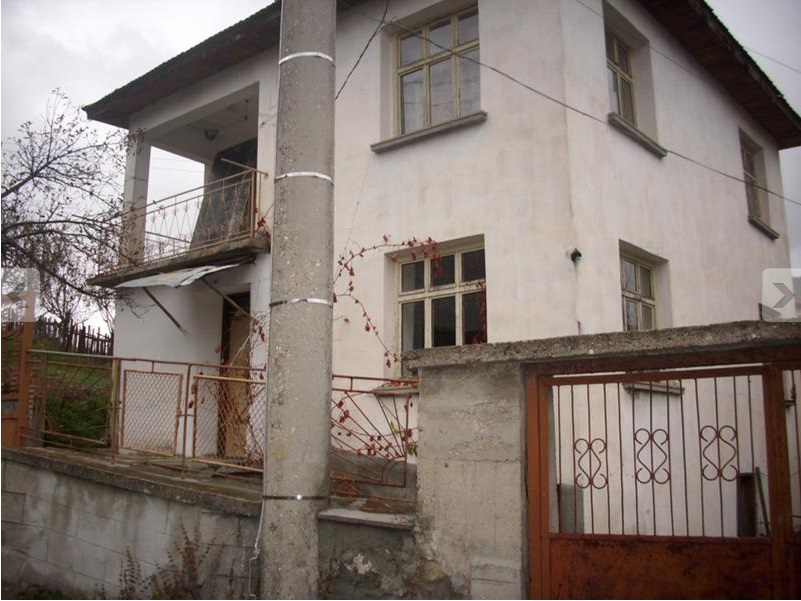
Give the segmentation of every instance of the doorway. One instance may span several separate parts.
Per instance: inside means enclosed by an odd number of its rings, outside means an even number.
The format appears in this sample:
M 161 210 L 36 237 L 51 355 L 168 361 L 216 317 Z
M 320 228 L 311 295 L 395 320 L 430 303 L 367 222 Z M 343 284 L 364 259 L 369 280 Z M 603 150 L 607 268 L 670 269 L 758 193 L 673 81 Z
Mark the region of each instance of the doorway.
M 220 457 L 231 458 L 245 458 L 247 450 L 247 433 L 249 421 L 249 386 L 247 382 L 250 376 L 250 330 L 251 326 L 250 309 L 250 292 L 231 295 L 223 301 L 221 356 L 223 366 L 219 388 L 220 393 L 218 407 L 218 453 Z

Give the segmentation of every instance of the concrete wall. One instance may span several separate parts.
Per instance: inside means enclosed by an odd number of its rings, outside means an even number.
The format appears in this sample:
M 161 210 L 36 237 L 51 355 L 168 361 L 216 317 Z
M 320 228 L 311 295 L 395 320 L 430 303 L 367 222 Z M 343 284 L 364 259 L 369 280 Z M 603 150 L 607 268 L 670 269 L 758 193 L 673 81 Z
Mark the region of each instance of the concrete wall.
M 757 363 L 768 359 L 775 348 L 787 356 L 797 356 L 801 342 L 801 323 L 738 322 L 702 327 L 676 328 L 659 332 L 620 332 L 590 336 L 572 336 L 545 340 L 421 350 L 404 354 L 404 359 L 418 371 L 421 382 L 420 391 L 417 524 L 414 538 L 421 554 L 438 565 L 450 579 L 455 593 L 470 598 L 524 598 L 528 592 L 528 511 L 524 473 L 526 453 L 526 408 L 523 376 L 528 365 L 553 365 L 554 361 L 589 364 L 600 359 L 651 357 L 653 361 L 687 361 L 693 351 L 711 353 L 711 361 L 719 360 L 725 351 L 738 351 L 737 361 Z M 719 505 L 707 499 L 703 510 L 709 521 L 720 518 Z M 760 424 L 759 394 L 753 392 L 754 424 Z M 699 458 L 691 449 L 687 461 L 698 468 Z M 602 428 L 601 411 L 594 412 L 595 428 Z M 717 525 L 707 526 L 706 536 L 718 534 Z M 716 419 L 733 421 L 723 408 Z M 750 453 L 747 441 L 741 442 L 743 455 Z M 745 438 L 744 414 L 740 413 L 742 434 Z M 739 394 L 742 401 L 745 386 L 739 382 Z M 721 389 L 722 404 L 730 391 Z M 763 452 L 756 450 L 757 463 L 762 461 Z M 733 525 L 729 515 L 727 525 L 731 534 Z M 742 469 L 752 469 L 746 461 Z
M 527 552 L 524 534 L 526 512 L 523 479 L 524 445 L 524 401 L 520 364 L 506 363 L 424 369 L 421 378 L 420 441 L 418 468 L 418 506 L 419 542 L 425 555 L 435 559 L 450 578 L 456 591 L 470 598 L 524 598 L 526 589 L 524 558 Z
M 128 552 L 138 561 L 145 577 L 168 564 L 168 552 L 174 557 L 182 545 L 184 532 L 212 548 L 209 557 L 217 557 L 205 579 L 204 598 L 244 598 L 247 590 L 248 565 L 256 535 L 258 516 L 242 515 L 229 511 L 205 508 L 196 501 L 183 502 L 149 494 L 154 485 L 143 479 L 138 490 L 131 490 L 22 463 L 4 457 L 2 463 L 2 577 L 4 585 L 21 588 L 25 585 L 38 584 L 80 598 L 96 598 L 102 587 L 110 599 L 118 596 L 122 569 Z
M 175 361 L 220 364 L 220 347 L 222 334 L 223 300 L 219 294 L 198 281 L 186 287 L 174 288 L 165 286 L 153 287 L 151 292 L 179 323 L 184 331 L 179 330 L 166 314 L 139 288 L 130 289 L 129 296 L 117 305 L 114 354 L 120 357 L 147 358 Z M 206 279 L 225 295 L 249 291 L 251 296 L 251 313 L 266 329 L 271 277 L 270 255 L 260 255 L 253 265 L 246 265 L 210 275 Z M 251 345 L 251 366 L 266 366 L 267 346 L 254 335 Z
M 413 518 L 403 516 L 331 509 L 320 514 L 318 519 L 320 543 L 320 597 L 332 599 L 432 599 L 461 598 L 453 589 L 450 579 L 437 563 L 421 555 L 412 530 Z

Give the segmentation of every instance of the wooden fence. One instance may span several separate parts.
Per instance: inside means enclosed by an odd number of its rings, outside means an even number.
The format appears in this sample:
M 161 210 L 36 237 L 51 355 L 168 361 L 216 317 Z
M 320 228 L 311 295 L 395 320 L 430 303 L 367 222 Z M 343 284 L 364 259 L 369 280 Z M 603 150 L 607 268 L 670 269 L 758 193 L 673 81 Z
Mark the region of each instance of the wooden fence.
M 35 336 L 36 342 L 48 342 L 55 343 L 62 351 L 81 353 L 105 355 L 111 355 L 113 351 L 113 335 L 105 334 L 90 326 L 71 323 L 61 323 L 48 318 L 40 318 L 36 323 Z

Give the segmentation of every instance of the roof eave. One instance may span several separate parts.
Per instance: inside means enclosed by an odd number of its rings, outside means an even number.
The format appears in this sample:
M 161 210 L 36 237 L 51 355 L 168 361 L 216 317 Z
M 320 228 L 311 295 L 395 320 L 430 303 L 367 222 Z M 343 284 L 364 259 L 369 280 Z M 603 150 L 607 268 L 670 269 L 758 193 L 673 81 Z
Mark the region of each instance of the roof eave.
M 780 150 L 801 145 L 801 118 L 787 102 L 781 93 L 744 48 L 727 29 L 707 4 L 701 0 L 639 0 L 659 24 L 672 34 L 746 112 L 760 124 L 774 139 Z
M 147 105 L 255 55 L 277 43 L 280 30 L 281 4 L 279 0 L 260 11 L 205 40 L 199 44 L 163 63 L 145 74 L 114 91 L 97 101 L 83 107 L 90 119 L 123 128 L 130 128 L 130 115 Z
M 710 74 L 774 139 L 779 149 L 801 146 L 801 119 L 757 64 L 729 32 L 707 4 L 701 0 L 639 0 L 645 9 L 690 52 Z M 211 37 L 97 101 L 84 107 L 89 118 L 123 128 L 129 128 L 132 114 L 184 88 L 257 54 L 278 43 L 280 32 L 281 1 L 277 0 L 273 4 Z M 340 10 L 358 4 L 365 0 L 339 0 Z

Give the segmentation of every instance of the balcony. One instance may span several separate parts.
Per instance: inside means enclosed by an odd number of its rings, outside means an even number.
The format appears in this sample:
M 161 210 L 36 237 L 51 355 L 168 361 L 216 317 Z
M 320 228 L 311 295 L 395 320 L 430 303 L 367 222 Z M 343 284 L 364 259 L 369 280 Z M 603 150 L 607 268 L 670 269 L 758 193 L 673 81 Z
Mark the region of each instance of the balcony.
M 89 283 L 111 287 L 130 280 L 169 271 L 240 259 L 269 249 L 269 235 L 264 221 L 259 219 L 258 204 L 262 175 L 254 170 L 247 170 L 150 203 L 143 207 L 133 209 L 124 214 L 118 263 L 105 269 Z

